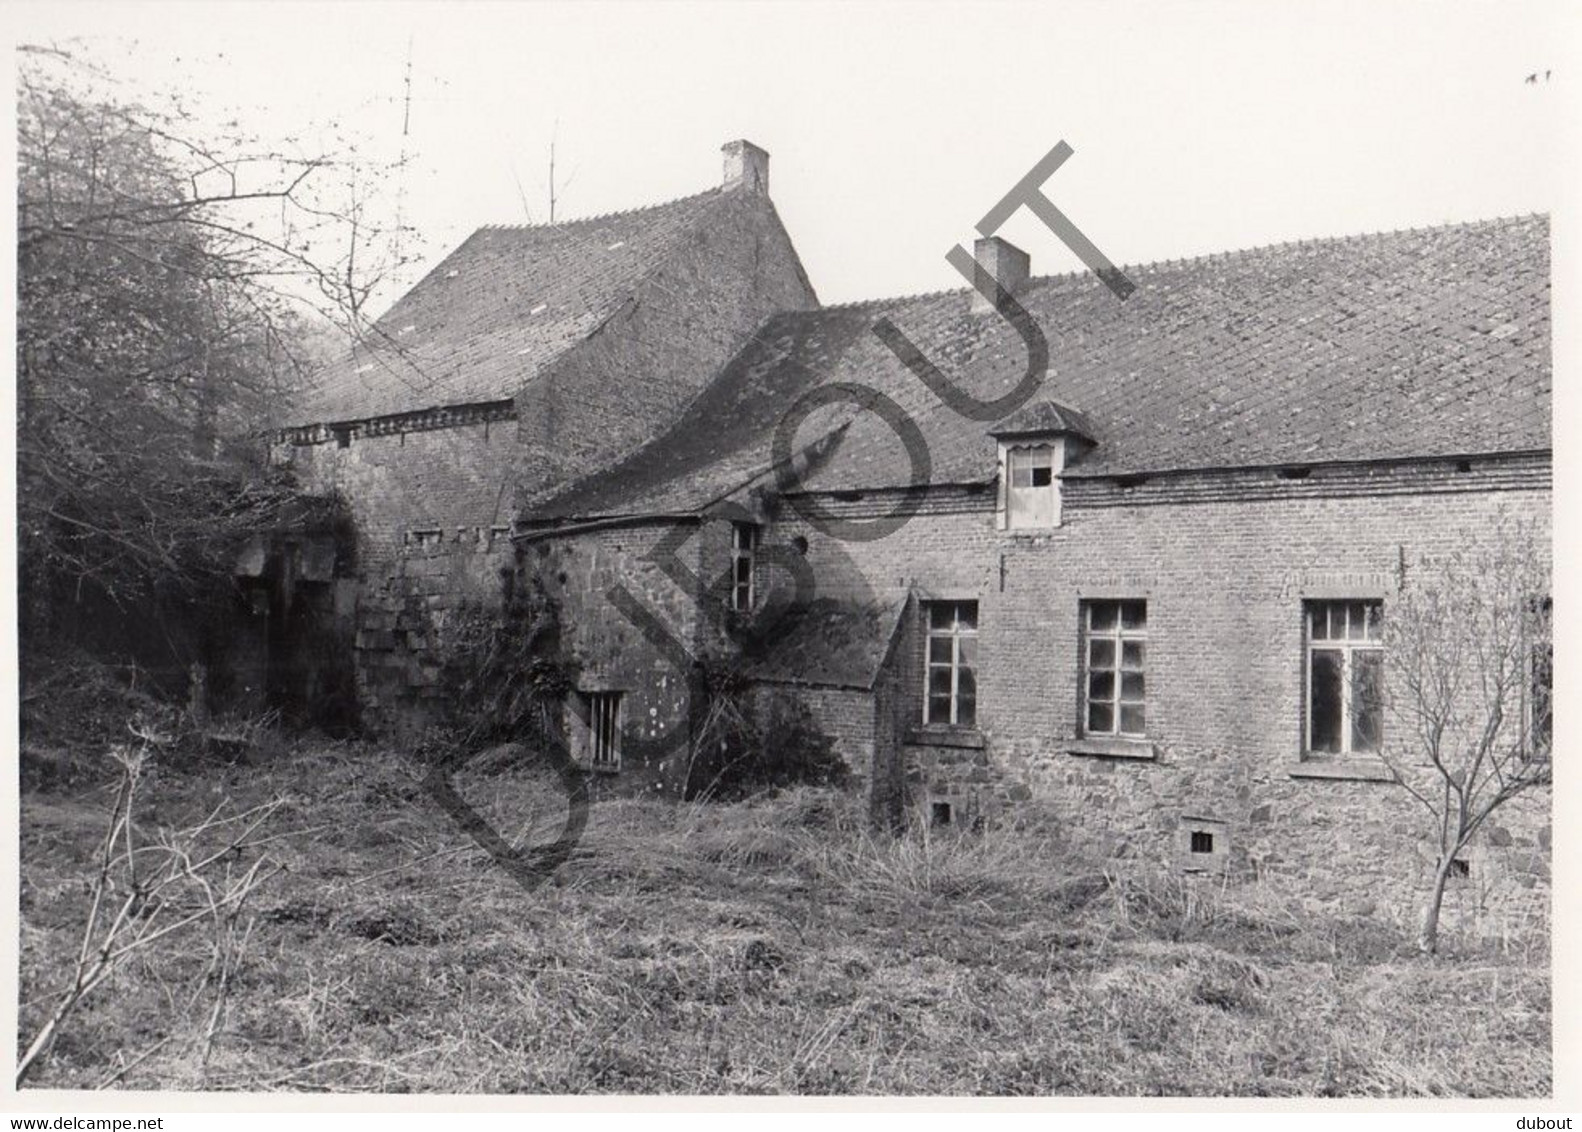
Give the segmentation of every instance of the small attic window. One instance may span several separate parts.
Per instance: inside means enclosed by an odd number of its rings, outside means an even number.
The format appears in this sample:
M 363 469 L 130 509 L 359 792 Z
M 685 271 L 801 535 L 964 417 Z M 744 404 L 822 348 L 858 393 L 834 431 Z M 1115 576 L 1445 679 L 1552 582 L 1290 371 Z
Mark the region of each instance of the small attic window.
M 1313 468 L 1306 466 L 1294 466 L 1277 469 L 1279 478 L 1289 480 L 1300 480 L 1307 479 L 1311 474 Z
M 345 449 L 350 447 L 352 438 L 352 433 L 350 427 L 337 427 L 332 430 L 335 440 L 337 449 Z
M 1455 472 L 1463 474 L 1472 472 L 1472 463 L 1468 460 L 1458 460 L 1455 464 Z
M 1057 525 L 1054 444 L 1010 448 L 1007 452 L 1007 526 L 1011 529 L 1048 528 Z

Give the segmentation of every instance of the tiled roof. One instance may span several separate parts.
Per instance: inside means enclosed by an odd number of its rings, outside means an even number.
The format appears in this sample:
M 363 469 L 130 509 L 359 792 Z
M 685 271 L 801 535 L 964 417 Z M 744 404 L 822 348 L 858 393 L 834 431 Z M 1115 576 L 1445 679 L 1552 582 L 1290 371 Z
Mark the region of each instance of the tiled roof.
M 1548 218 L 1534 216 L 1274 246 L 1126 269 L 1138 289 L 1124 302 L 1088 273 L 1035 279 L 1018 298 L 1040 324 L 1049 344 L 1050 370 L 1039 396 L 1076 410 L 1098 444 L 1067 472 L 1078 475 L 1549 450 L 1551 375 Z M 770 320 L 673 428 L 624 463 L 577 483 L 537 515 L 635 514 L 699 508 L 769 467 L 777 425 L 799 397 L 817 385 L 853 384 L 885 395 L 906 411 L 926 438 L 932 483 L 979 483 L 995 476 L 995 421 L 973 420 L 942 404 L 871 332 L 877 319 L 888 318 L 959 387 L 988 402 L 1012 389 L 1024 376 L 1027 352 L 1015 331 L 997 314 L 971 314 L 967 290 L 785 314 Z M 912 473 L 908 452 L 878 413 L 858 413 L 848 399 L 819 408 L 797 431 L 798 445 L 845 419 L 852 421 L 832 454 L 803 480 L 809 489 L 872 489 L 907 484 Z
M 897 630 L 906 599 L 903 594 L 891 599 L 860 603 L 821 598 L 787 609 L 774 621 L 773 630 L 762 651 L 747 653 L 746 673 L 754 679 L 765 682 L 811 684 L 865 690 L 872 688 Z
M 988 431 L 995 437 L 1073 434 L 1092 440 L 1093 434 L 1092 427 L 1080 413 L 1047 397 L 1037 396 L 996 424 Z
M 482 227 L 402 297 L 379 321 L 367 344 L 320 374 L 295 418 L 299 424 L 359 420 L 438 407 L 510 399 L 545 365 L 594 332 L 699 224 L 723 192 L 717 190 L 642 209 L 547 225 Z

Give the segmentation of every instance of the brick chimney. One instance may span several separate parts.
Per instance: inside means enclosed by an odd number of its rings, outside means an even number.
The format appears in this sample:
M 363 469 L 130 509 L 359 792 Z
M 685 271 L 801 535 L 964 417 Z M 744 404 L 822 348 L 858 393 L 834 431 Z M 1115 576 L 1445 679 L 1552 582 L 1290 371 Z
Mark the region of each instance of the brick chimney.
M 733 140 L 721 147 L 724 158 L 724 187 L 728 189 L 740 187 L 752 192 L 768 195 L 768 152 L 746 140 Z
M 1027 253 L 1000 237 L 979 238 L 974 244 L 974 253 L 978 275 L 975 288 L 971 296 L 971 312 L 975 314 L 991 313 L 994 309 L 992 280 L 998 282 L 1002 290 L 1014 296 L 1022 292 L 1030 276 L 1030 257 Z

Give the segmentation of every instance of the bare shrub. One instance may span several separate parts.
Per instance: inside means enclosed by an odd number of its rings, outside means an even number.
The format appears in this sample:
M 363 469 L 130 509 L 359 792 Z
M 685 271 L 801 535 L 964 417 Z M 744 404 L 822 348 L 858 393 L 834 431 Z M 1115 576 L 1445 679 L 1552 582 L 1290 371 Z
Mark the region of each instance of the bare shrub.
M 89 885 L 89 907 L 67 985 L 51 996 L 55 1001 L 20 1055 L 15 1080 L 21 1086 L 91 995 L 129 965 L 157 952 L 173 949 L 188 931 L 207 930 L 208 961 L 197 980 L 194 1003 L 207 987 L 212 999 L 200 1030 L 192 1039 L 201 1066 L 206 1069 L 253 932 L 254 920 L 243 916 L 249 900 L 282 869 L 260 847 L 270 839 L 259 833 L 284 802 L 280 797 L 229 815 L 224 800 L 195 825 L 178 829 L 160 829 L 147 836 L 133 817 L 154 753 L 166 737 L 134 725 L 135 745 L 114 746 L 109 755 L 120 770 L 108 825 L 94 858 Z M 170 1037 L 117 1068 L 104 1083 L 112 1083 Z

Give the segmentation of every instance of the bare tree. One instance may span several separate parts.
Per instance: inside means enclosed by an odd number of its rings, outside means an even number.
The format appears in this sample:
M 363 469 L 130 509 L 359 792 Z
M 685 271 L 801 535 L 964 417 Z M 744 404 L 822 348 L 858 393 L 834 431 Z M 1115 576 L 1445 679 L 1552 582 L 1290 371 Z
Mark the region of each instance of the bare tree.
M 268 474 L 258 433 L 273 423 L 321 349 L 325 326 L 366 334 L 369 298 L 400 264 L 379 191 L 396 179 L 389 168 L 370 168 L 352 140 L 334 136 L 310 153 L 288 138 L 266 143 L 224 123 L 208 125 L 175 98 L 132 93 L 67 51 L 23 48 L 18 57 L 18 499 L 21 573 L 30 611 L 75 605 L 92 611 L 145 609 L 170 593 L 187 603 L 226 575 L 236 543 L 294 501 L 291 486 Z
M 1408 562 L 1403 550 L 1400 592 L 1388 602 L 1383 622 L 1383 680 L 1364 687 L 1359 681 L 1352 694 L 1373 699 L 1382 707 L 1386 740 L 1382 756 L 1426 816 L 1438 853 L 1418 939 L 1421 952 L 1436 952 L 1444 893 L 1463 850 L 1496 811 L 1523 793 L 1550 782 L 1550 724 L 1551 609 L 1549 552 L 1535 525 L 1505 515 L 1476 539 L 1445 555 Z

